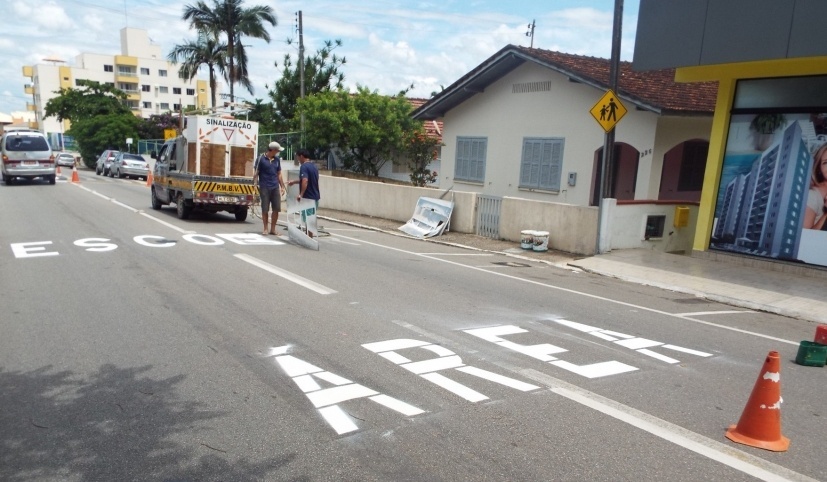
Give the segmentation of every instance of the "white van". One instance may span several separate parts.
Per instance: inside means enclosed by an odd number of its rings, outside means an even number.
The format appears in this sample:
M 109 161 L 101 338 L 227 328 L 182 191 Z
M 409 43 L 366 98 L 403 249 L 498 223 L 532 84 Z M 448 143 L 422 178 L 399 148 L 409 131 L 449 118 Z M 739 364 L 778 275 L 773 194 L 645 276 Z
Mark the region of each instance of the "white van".
M 12 185 L 16 178 L 25 178 L 32 179 L 38 177 L 45 179 L 51 184 L 55 184 L 55 161 L 53 153 L 44 134 L 39 131 L 27 128 L 6 128 L 0 140 L 0 149 L 2 153 L 2 163 L 0 167 L 2 178 L 6 185 Z

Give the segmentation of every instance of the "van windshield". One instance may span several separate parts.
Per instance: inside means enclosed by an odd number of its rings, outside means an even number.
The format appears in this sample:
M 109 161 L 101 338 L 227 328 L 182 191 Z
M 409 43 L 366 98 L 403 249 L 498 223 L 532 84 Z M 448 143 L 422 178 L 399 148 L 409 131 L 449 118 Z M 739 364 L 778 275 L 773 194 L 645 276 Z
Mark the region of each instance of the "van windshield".
M 8 151 L 49 151 L 50 147 L 44 138 L 37 136 L 7 136 L 5 149 Z

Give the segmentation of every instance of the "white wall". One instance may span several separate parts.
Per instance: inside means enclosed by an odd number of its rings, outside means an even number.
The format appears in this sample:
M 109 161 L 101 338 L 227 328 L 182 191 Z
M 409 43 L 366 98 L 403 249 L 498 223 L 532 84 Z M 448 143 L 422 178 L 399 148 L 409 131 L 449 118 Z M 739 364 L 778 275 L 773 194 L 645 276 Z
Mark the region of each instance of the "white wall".
M 641 203 L 639 204 L 623 204 L 611 206 L 609 215 L 610 249 L 644 248 L 666 252 L 691 252 L 698 212 L 698 206 L 693 204 L 671 204 Z M 646 240 L 644 236 L 647 216 L 665 215 L 663 238 Z M 674 227 L 675 208 L 679 206 L 689 208 L 690 212 L 689 221 L 686 227 Z
M 567 77 L 535 64 L 528 63 L 519 67 L 475 96 L 448 112 L 444 118 L 441 183 L 445 186 L 455 185 L 459 189 L 499 196 L 518 196 L 524 198 L 588 206 L 590 200 L 591 180 L 595 152 L 604 145 L 604 132 L 589 111 L 604 93 L 590 86 L 569 81 Z M 560 192 L 518 189 L 523 137 L 565 138 Z M 488 138 L 485 182 L 481 184 L 454 180 L 456 153 L 456 140 L 458 136 L 479 136 Z M 657 118 L 655 114 L 635 110 L 634 105 L 626 105 L 628 113 L 618 124 L 615 141 L 627 143 L 641 151 L 646 146 L 653 146 L 656 132 Z M 517 83 L 551 81 L 551 91 L 512 94 L 512 85 Z M 651 182 L 650 163 L 643 163 L 638 175 L 638 184 L 645 186 Z M 570 188 L 566 182 L 568 172 L 577 172 L 577 184 Z

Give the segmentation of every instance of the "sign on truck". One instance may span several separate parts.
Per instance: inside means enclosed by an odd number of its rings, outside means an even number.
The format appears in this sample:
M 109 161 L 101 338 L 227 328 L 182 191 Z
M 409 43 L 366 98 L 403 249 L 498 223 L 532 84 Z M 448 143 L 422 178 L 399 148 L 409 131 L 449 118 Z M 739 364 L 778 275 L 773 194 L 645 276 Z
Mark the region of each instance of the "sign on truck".
M 234 214 L 238 221 L 246 220 L 249 207 L 258 202 L 258 191 L 252 180 L 257 152 L 258 122 L 206 116 L 187 116 L 183 134 L 166 141 L 158 152 L 151 156 L 156 160 L 153 172 L 153 182 L 151 186 L 151 200 L 153 209 L 158 209 L 167 204 L 175 203 L 179 219 L 187 219 L 193 211 L 213 212 L 226 211 Z

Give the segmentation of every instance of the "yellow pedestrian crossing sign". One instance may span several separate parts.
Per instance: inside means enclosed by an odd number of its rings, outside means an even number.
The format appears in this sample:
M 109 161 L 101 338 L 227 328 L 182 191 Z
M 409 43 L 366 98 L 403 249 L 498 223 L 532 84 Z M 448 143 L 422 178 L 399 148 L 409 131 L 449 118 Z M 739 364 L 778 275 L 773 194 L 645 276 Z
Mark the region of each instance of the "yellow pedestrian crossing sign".
M 620 100 L 610 88 L 593 107 L 590 111 L 591 114 L 606 132 L 612 130 L 615 126 L 623 117 L 627 113 L 627 109 L 623 105 Z

